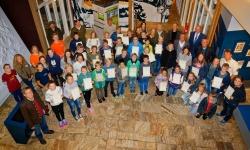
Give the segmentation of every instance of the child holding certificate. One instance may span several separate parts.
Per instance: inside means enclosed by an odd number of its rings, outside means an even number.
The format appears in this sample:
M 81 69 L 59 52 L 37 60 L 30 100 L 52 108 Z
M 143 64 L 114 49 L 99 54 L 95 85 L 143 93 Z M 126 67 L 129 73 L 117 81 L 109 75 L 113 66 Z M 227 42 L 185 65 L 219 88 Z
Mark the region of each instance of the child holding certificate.
M 65 126 L 68 124 L 67 120 L 65 119 L 63 103 L 63 94 L 62 90 L 60 86 L 56 86 L 56 83 L 53 81 L 49 81 L 48 85 L 48 89 L 45 94 L 45 101 L 49 103 L 50 104 L 52 109 L 55 114 L 57 119 L 59 122 L 59 127 L 63 128 Z
M 191 93 L 195 90 L 195 86 L 196 78 L 194 74 L 195 73 L 190 72 L 187 77 L 187 78 L 183 83 L 181 89 L 184 93 L 182 97 L 185 97 Z
M 112 59 L 110 58 L 108 59 L 106 59 L 106 63 L 103 68 L 106 74 L 106 78 L 104 90 L 105 90 L 105 97 L 109 96 L 108 95 L 108 85 L 110 85 L 111 94 L 112 94 L 114 98 L 116 95 L 114 91 L 114 87 L 113 85 L 115 78 L 116 71 L 116 67 L 115 64 L 112 63 Z
M 179 66 L 180 66 L 184 76 L 185 76 L 186 78 L 187 74 L 189 68 L 192 64 L 192 57 L 191 53 L 188 48 L 189 47 L 184 47 L 181 53 L 179 55 L 178 53 L 177 62 Z
M 87 61 L 90 66 L 89 68 L 91 68 L 93 70 L 95 66 L 95 64 L 97 61 L 101 62 L 101 60 L 100 56 L 97 52 L 97 47 L 96 46 L 92 46 L 90 54 L 89 52 L 87 58 L 88 58 Z
M 117 70 L 117 79 L 118 83 L 117 96 L 119 96 L 121 98 L 126 98 L 124 97 L 125 89 L 125 83 L 127 79 L 128 75 L 128 70 L 124 62 L 122 61 L 121 61 Z
M 77 83 L 74 80 L 72 75 L 71 74 L 67 74 L 66 77 L 66 83 L 64 84 L 63 93 L 64 97 L 65 97 L 70 108 L 72 114 L 76 121 L 80 121 L 78 120 L 83 119 L 83 117 L 81 113 L 81 105 L 79 100 L 80 96 L 80 90 Z M 76 111 L 77 109 L 77 113 Z
M 161 65 L 161 57 L 163 49 L 163 44 L 164 40 L 163 42 L 163 37 L 160 36 L 158 39 L 158 41 L 155 47 L 154 48 L 155 60 L 156 58 L 155 64 L 154 73 L 157 74 L 159 73 Z
M 125 64 L 126 66 L 127 64 L 127 63 L 130 58 L 128 55 L 127 50 L 128 49 L 122 49 L 122 54 L 117 56 L 115 59 L 116 63 L 117 64 L 119 64 L 122 60 Z
M 122 38 L 120 37 L 118 37 L 117 40 L 115 47 L 114 46 L 115 52 L 115 58 L 116 58 L 122 54 L 122 49 L 123 51 L 124 47 L 126 47 L 122 42 Z
M 143 62 L 140 66 L 139 75 L 139 83 L 140 91 L 140 95 L 141 95 L 145 94 L 143 93 L 148 94 L 148 88 L 149 78 L 151 77 L 152 73 L 149 60 L 149 56 L 148 55 L 144 55 L 143 58 Z
M 98 37 L 97 36 L 96 32 L 94 30 L 93 32 L 92 30 L 91 35 L 89 39 L 87 39 L 86 46 L 90 49 L 93 47 L 91 46 L 96 46 L 98 49 L 100 45 L 100 41 Z
M 104 38 L 102 46 L 99 50 L 100 55 L 102 58 L 103 63 L 105 60 L 106 59 L 108 59 L 113 57 L 112 47 L 108 45 L 108 41 L 105 39 Z
M 167 90 L 168 78 L 168 74 L 166 69 L 164 68 L 165 69 L 161 69 L 160 73 L 156 76 L 155 81 L 156 88 L 155 95 L 156 96 L 162 96 L 163 94 L 163 92 Z
M 129 81 L 130 91 L 131 93 L 135 93 L 136 79 L 137 81 L 138 74 L 140 67 L 140 63 L 138 59 L 137 60 L 137 56 L 134 52 L 131 57 L 132 57 L 131 60 L 128 61 L 127 65 L 129 76 Z
M 92 80 L 93 80 L 96 93 L 98 101 L 100 102 L 98 103 L 103 103 L 101 102 L 105 101 L 104 88 L 105 86 L 106 74 L 104 70 L 104 69 L 101 68 L 101 63 L 97 61 L 95 64 L 95 69 L 96 70 L 92 71 Z
M 67 64 L 65 65 L 64 74 L 64 79 L 66 79 L 66 75 L 69 74 L 71 74 L 73 77 L 74 81 L 77 81 L 77 74 L 73 72 L 73 66 L 71 64 Z
M 92 106 L 91 105 L 90 101 L 91 97 L 91 92 L 93 87 L 92 84 L 93 81 L 92 80 L 91 72 L 88 72 L 87 68 L 86 66 L 82 66 L 80 76 L 79 74 L 77 82 L 83 94 L 83 96 L 89 112 L 92 113 L 94 112 L 92 111 L 94 111 Z
M 193 72 L 197 78 L 195 86 L 197 87 L 202 80 L 206 77 L 207 71 L 207 67 L 204 55 L 205 54 L 201 53 L 199 54 L 198 54 L 196 58 L 194 58 L 192 67 L 191 68 L 191 72 Z
M 245 87 L 243 83 L 243 79 L 242 77 L 238 75 L 239 76 L 235 76 L 232 82 L 226 90 L 224 95 L 225 95 L 223 107 L 223 110 L 218 114 L 216 115 L 224 117 L 220 122 L 222 125 L 226 123 L 232 117 L 233 113 L 234 110 L 236 109 L 240 102 L 244 102 L 246 99 L 246 94 Z
M 228 71 L 229 67 L 230 66 L 226 63 L 224 63 L 221 68 L 220 70 L 215 73 L 214 77 L 217 77 L 222 78 L 222 83 L 220 88 L 215 91 L 218 93 L 224 93 L 224 91 L 229 85 L 231 81 L 230 75 Z
M 181 70 L 180 66 L 177 65 L 174 69 L 172 73 L 170 74 L 168 87 L 168 91 L 167 96 L 175 95 L 176 94 L 178 89 L 180 89 L 182 83 L 184 78 L 182 73 Z
M 74 71 L 78 76 L 81 72 L 81 68 L 82 66 L 86 66 L 86 62 L 83 55 L 81 54 L 77 54 L 76 59 L 76 61 L 73 65 Z
M 219 64 L 220 60 L 218 58 L 214 58 L 212 63 L 210 63 L 207 67 L 207 71 L 205 79 L 205 83 L 207 92 L 211 92 L 212 86 L 212 82 L 211 82 L 214 77 L 215 73 L 218 72 L 219 68 Z M 220 84 L 218 80 L 216 83 L 219 84 Z

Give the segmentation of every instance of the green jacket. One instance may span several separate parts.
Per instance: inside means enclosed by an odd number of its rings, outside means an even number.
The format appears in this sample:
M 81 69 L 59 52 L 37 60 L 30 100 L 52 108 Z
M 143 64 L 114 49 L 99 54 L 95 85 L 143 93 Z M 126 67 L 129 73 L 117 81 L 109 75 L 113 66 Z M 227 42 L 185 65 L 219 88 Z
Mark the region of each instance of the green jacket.
M 86 74 L 80 73 L 80 76 L 79 74 L 77 82 L 79 86 L 82 91 L 88 91 L 89 89 L 86 90 L 83 84 L 83 80 L 87 78 L 91 78 L 92 80 L 92 76 L 91 72 L 87 72 Z
M 98 71 L 96 70 L 95 69 L 92 73 L 92 79 L 94 82 L 94 87 L 98 89 L 104 88 L 105 86 L 106 74 L 104 70 L 105 69 L 102 69 Z M 98 77 L 97 79 L 98 76 L 96 75 L 101 74 L 101 76 L 103 79 L 103 81 L 98 81 Z
M 132 60 L 129 60 L 127 64 L 128 72 L 130 71 L 130 68 L 135 67 L 137 68 L 136 76 L 138 76 L 139 71 L 140 67 L 140 63 L 139 60 L 136 60 L 135 64 L 134 62 L 133 64 Z
M 85 42 L 86 40 L 85 36 L 86 32 L 85 26 L 81 25 L 81 27 L 79 31 L 76 27 L 74 27 L 71 29 L 71 33 L 70 34 L 71 38 L 73 38 L 75 32 L 77 32 L 79 36 L 79 38 Z

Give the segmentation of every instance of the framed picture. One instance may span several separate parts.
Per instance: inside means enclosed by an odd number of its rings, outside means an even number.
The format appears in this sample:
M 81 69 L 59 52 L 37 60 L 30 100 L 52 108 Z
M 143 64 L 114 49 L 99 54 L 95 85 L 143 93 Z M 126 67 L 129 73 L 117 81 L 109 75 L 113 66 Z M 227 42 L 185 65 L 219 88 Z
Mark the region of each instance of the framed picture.
M 245 44 L 245 42 L 240 42 L 236 43 L 236 44 L 235 48 L 234 53 L 241 53 L 243 51 Z
M 246 55 L 246 56 L 250 56 L 250 49 L 248 49 Z

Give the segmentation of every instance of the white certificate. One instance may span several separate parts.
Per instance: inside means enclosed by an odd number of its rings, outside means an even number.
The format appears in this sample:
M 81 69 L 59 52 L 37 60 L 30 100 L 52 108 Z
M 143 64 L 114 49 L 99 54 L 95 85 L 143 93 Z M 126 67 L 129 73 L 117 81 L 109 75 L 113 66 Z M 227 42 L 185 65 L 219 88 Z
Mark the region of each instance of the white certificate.
M 159 87 L 159 91 L 166 91 L 167 87 L 167 82 L 160 82 Z
M 92 79 L 90 78 L 85 78 L 83 81 L 83 85 L 86 91 L 87 90 L 94 88 L 93 87 L 92 83 Z
M 72 73 L 72 74 L 74 81 L 77 81 L 77 74 L 76 73 Z
M 220 88 L 222 84 L 223 78 L 222 78 L 215 76 L 214 76 L 212 84 L 212 87 L 219 89 L 220 89 Z
M 116 49 L 116 56 L 123 54 L 122 53 L 122 51 L 123 47 L 121 46 L 117 46 Z
M 121 37 L 122 39 L 123 35 L 124 34 L 117 34 L 117 37 Z
M 128 73 L 127 68 L 122 68 L 124 69 L 121 69 L 122 78 L 124 78 L 128 76 Z
M 154 62 L 155 60 L 155 55 L 151 54 L 147 55 L 149 56 L 149 60 L 150 62 Z
M 112 39 L 107 39 L 108 43 L 108 44 L 111 48 L 113 45 Z
M 188 62 L 180 59 L 178 65 L 179 63 L 180 68 L 184 70 L 185 68 L 186 70 L 186 63 Z
M 104 81 L 104 79 L 102 73 L 97 73 L 96 76 L 97 81 Z
M 111 68 L 107 69 L 107 74 L 108 78 L 115 78 L 115 68 Z
M 95 66 L 96 62 L 100 60 L 98 59 L 94 59 L 92 60 L 93 66 Z
M 191 102 L 196 103 L 199 101 L 200 95 L 198 92 L 193 92 L 190 98 L 189 99 Z
M 138 57 L 139 51 L 139 47 L 137 46 L 133 46 L 132 49 L 132 54 L 135 53 Z
M 80 42 L 76 42 L 76 47 L 78 44 L 82 44 L 81 40 Z
M 129 70 L 129 77 L 136 77 L 137 73 L 137 68 L 135 67 L 131 67 Z
M 155 50 L 155 54 L 162 54 L 163 47 L 161 46 L 163 45 L 157 44 L 156 43 Z
M 174 73 L 172 81 L 172 83 L 179 84 L 181 84 L 181 74 L 178 74 Z
M 110 49 L 106 49 L 108 50 L 104 50 L 104 55 L 106 59 L 108 58 L 112 58 L 112 54 Z
M 74 100 L 75 100 L 81 97 L 80 93 L 80 89 L 77 87 L 72 89 L 71 88 L 70 92 L 73 99 Z
M 184 82 L 182 85 L 181 91 L 182 90 L 183 92 L 187 92 L 190 86 L 191 86 L 188 82 Z
M 124 36 L 123 38 L 122 36 L 122 40 L 123 44 L 128 45 L 129 45 L 129 37 L 128 36 Z
M 230 98 L 233 94 L 235 90 L 229 85 L 224 94 L 229 100 Z
M 87 60 L 87 53 L 85 52 L 82 53 L 84 57 L 84 60 L 88 61 Z
M 199 74 L 199 68 L 193 67 L 192 68 L 192 71 L 195 75 L 197 78 Z
M 150 77 L 150 67 L 143 67 L 143 77 Z

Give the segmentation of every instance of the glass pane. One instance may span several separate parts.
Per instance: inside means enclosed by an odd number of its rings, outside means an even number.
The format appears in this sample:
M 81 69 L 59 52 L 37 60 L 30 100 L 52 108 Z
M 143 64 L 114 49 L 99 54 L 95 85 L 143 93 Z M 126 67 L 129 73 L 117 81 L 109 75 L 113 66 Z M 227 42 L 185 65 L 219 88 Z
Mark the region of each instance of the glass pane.
M 42 22 L 44 26 L 44 28 L 48 27 L 48 22 L 50 21 L 48 21 L 45 9 L 45 7 L 41 7 L 43 8 L 40 8 L 40 12 L 42 20 Z

